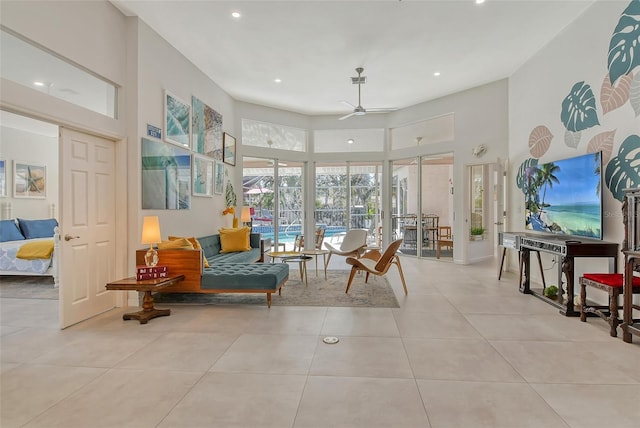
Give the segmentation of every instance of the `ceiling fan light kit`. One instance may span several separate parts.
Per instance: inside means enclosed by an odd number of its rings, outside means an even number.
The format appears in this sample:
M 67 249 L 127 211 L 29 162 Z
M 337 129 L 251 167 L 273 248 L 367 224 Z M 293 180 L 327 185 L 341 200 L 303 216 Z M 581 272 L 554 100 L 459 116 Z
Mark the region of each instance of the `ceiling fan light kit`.
M 358 77 L 351 77 L 352 84 L 358 84 L 358 105 L 356 106 L 346 101 L 343 101 L 344 104 L 348 105 L 353 108 L 352 112 L 346 115 L 339 118 L 339 120 L 343 120 L 348 118 L 352 116 L 363 116 L 367 114 L 367 112 L 372 113 L 385 113 L 397 110 L 394 108 L 379 108 L 365 109 L 361 104 L 361 85 L 366 83 L 366 76 L 362 76 L 362 72 L 365 70 L 361 67 L 359 67 L 354 70 L 358 73 Z

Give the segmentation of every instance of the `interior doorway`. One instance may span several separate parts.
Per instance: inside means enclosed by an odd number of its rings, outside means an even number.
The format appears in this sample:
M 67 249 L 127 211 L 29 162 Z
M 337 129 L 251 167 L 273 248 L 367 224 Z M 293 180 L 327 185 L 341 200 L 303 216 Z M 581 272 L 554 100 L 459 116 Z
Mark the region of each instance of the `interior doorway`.
M 5 224 L 14 222 L 18 219 L 35 220 L 55 226 L 49 219 L 59 220 L 59 148 L 58 139 L 59 129 L 57 125 L 0 110 L 0 197 L 0 218 Z M 59 300 L 59 289 L 56 282 L 57 272 L 54 257 L 32 261 L 3 258 L 0 270 L 2 277 L 1 296 L 6 298 L 52 300 Z M 26 239 L 18 224 L 17 229 L 22 236 L 8 236 L 3 233 L 1 246 L 3 250 L 9 251 L 24 242 L 43 238 Z
M 444 261 L 453 261 L 453 252 L 454 238 L 452 230 L 454 217 L 453 204 L 453 166 L 454 158 L 452 153 L 419 156 L 392 161 L 392 181 L 391 197 L 392 219 L 391 223 L 392 239 L 403 238 L 401 249 L 404 254 Z
M 116 222 L 118 201 L 116 197 L 116 142 L 8 112 L 0 111 L 0 129 L 3 135 L 0 140 L 1 170 L 3 178 L 0 182 L 3 196 L 0 213 L 4 222 L 15 223 L 21 231 L 21 223 L 17 218 L 52 224 L 56 234 L 35 237 L 25 233 L 18 243 L 35 239 L 49 239 L 55 243 L 51 259 L 37 258 L 41 265 L 48 264 L 41 272 L 22 270 L 25 263 L 21 261 L 15 267 L 3 266 L 0 273 L 7 280 L 1 282 L 13 285 L 14 299 L 42 299 L 57 300 L 59 326 L 63 328 L 84 320 L 116 306 L 116 294 L 106 290 L 104 285 L 116 277 Z M 39 288 L 48 292 L 46 294 L 33 292 Z

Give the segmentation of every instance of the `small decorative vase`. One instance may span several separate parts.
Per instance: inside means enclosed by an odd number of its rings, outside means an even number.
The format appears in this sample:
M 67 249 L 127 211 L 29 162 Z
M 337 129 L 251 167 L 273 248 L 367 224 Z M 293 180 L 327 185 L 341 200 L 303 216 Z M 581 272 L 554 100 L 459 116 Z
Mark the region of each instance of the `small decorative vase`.
M 232 228 L 233 226 L 234 218 L 233 214 L 231 214 L 230 213 L 222 216 L 223 220 L 222 223 L 222 227 L 225 228 Z

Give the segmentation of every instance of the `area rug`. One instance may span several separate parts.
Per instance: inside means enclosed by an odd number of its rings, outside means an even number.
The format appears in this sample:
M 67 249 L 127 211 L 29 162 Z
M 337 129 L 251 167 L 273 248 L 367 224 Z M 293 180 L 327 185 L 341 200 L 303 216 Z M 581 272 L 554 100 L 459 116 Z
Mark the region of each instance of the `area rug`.
M 318 271 L 318 277 L 315 276 L 315 270 L 309 269 L 308 286 L 301 282 L 298 270 L 291 270 L 288 281 L 282 289 L 282 294 L 272 293 L 272 306 L 311 306 L 344 307 L 397 308 L 399 304 L 393 291 L 386 278 L 370 276 L 368 284 L 364 282 L 364 274 L 358 274 L 352 284 L 349 294 L 344 293 L 350 271 L 328 271 L 326 282 L 322 271 Z M 158 293 L 153 296 L 156 303 L 198 304 L 235 304 L 266 305 L 266 297 L 264 293 L 255 294 L 245 293 L 200 294 L 194 293 Z
M 53 277 L 45 276 L 2 276 L 0 279 L 0 298 L 44 299 L 57 300 L 58 298 L 59 290 L 54 287 Z

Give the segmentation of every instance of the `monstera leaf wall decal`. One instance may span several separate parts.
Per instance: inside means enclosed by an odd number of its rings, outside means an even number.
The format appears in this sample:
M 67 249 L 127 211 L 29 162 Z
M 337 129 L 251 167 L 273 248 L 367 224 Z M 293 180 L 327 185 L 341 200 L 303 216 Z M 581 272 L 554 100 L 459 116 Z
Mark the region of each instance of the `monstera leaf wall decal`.
M 582 133 L 580 132 L 572 132 L 568 130 L 565 130 L 565 135 L 564 137 L 565 145 L 574 149 L 578 147 L 579 143 L 581 140 Z
M 616 129 L 612 131 L 606 131 L 598 134 L 593 137 L 589 142 L 587 148 L 587 153 L 595 153 L 602 150 L 602 164 L 605 165 L 609 162 L 613 149 L 614 138 L 616 133 Z
M 629 101 L 635 113 L 636 117 L 640 116 L 640 72 L 636 72 L 634 77 L 631 83 L 630 90 Z
M 590 86 L 583 81 L 575 84 L 572 89 L 569 95 L 566 96 L 562 103 L 561 120 L 568 131 L 575 132 L 584 130 L 600 124 L 597 116 L 596 103 L 596 99 Z
M 525 194 L 527 193 L 527 189 L 528 179 L 532 174 L 538 164 L 538 160 L 533 158 L 529 158 L 520 165 L 516 179 L 516 182 L 519 189 Z
M 530 134 L 528 146 L 529 146 L 529 150 L 532 156 L 539 159 L 546 153 L 550 146 L 553 136 L 549 128 L 543 125 L 541 125 L 534 128 Z
M 613 85 L 620 77 L 625 75 L 631 71 L 640 64 L 640 0 L 632 0 L 628 7 L 623 12 L 615 29 L 609 44 L 608 63 L 611 84 Z
M 603 79 L 603 83 L 601 88 L 600 101 L 603 109 L 603 113 L 605 114 L 618 108 L 625 104 L 629 99 L 631 83 L 633 78 L 633 73 L 629 73 L 629 74 L 622 76 L 619 80 L 616 86 L 615 86 L 610 83 L 610 79 L 608 75 Z
M 624 197 L 623 189 L 640 186 L 640 136 L 636 135 L 631 135 L 622 143 L 617 156 L 613 157 L 607 165 L 605 172 L 605 182 L 607 187 L 612 193 L 617 200 L 622 201 Z

